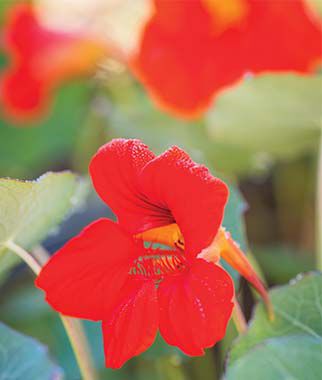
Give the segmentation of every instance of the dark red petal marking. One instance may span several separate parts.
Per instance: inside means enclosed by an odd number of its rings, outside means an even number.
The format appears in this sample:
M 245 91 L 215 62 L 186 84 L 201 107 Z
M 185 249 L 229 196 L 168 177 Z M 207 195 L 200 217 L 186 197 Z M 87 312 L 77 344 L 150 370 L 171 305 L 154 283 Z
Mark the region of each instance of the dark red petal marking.
M 186 257 L 181 250 L 167 250 L 159 248 L 145 248 L 142 251 L 142 255 L 134 259 L 133 264 L 130 270 L 130 274 L 136 277 L 152 279 L 157 283 L 165 278 L 170 275 L 175 275 L 187 270 L 187 266 L 188 266 Z
M 45 291 L 48 303 L 58 312 L 75 317 L 96 320 L 101 320 L 114 305 L 118 298 L 120 290 L 127 278 L 132 259 L 131 255 L 135 254 L 136 248 L 131 237 L 124 232 L 118 225 L 107 219 L 101 219 L 87 226 L 79 235 L 72 239 L 55 254 L 43 268 L 36 280 L 36 285 Z
M 232 300 L 234 292 L 233 284 L 231 278 L 223 269 L 212 263 L 208 263 L 201 259 L 195 259 L 189 271 L 181 275 L 175 276 L 170 276 L 161 283 L 158 289 L 158 294 L 160 310 L 160 330 L 161 334 L 167 343 L 178 347 L 187 354 L 193 356 L 204 354 L 204 349 L 212 346 L 218 341 L 224 337 L 227 324 L 231 314 L 233 306 Z
M 170 210 L 183 235 L 185 243 L 185 252 L 189 255 L 195 256 L 210 244 L 217 233 L 222 221 L 225 206 L 228 196 L 228 187 L 220 180 L 212 176 L 206 167 L 194 163 L 186 153 L 177 147 L 172 147 L 161 155 L 150 161 L 143 169 L 140 178 L 141 189 L 147 197 L 151 203 L 155 204 L 165 209 Z
M 156 336 L 158 325 L 159 315 L 157 299 L 155 286 L 153 280 L 145 280 L 134 278 L 130 278 L 124 286 L 120 295 L 118 295 L 119 301 L 112 314 L 103 321 L 104 351 L 105 349 L 106 366 L 115 369 L 119 368 L 129 359 L 145 351 L 153 342 Z
M 93 184 L 97 192 L 104 202 L 109 205 L 116 215 L 120 224 L 126 228 L 131 233 L 135 234 L 160 225 L 169 224 L 172 222 L 170 211 L 159 207 L 158 202 L 153 204 L 147 199 L 139 185 L 139 177 L 143 167 L 156 156 L 139 140 L 116 139 L 100 148 L 92 160 L 89 168 Z

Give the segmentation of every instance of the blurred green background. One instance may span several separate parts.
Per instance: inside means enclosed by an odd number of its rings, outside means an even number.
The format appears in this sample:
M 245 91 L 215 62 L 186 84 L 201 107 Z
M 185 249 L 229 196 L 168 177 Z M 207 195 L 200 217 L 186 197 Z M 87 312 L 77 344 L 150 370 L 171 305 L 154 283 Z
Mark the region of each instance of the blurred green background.
M 99 146 L 115 137 L 140 138 L 158 154 L 174 143 L 186 150 L 196 161 L 205 163 L 219 176 L 229 181 L 234 189 L 225 225 L 234 227 L 236 238 L 256 261 L 269 285 L 284 284 L 298 273 L 315 269 L 315 209 L 317 161 L 321 131 L 322 82 L 320 73 L 307 77 L 292 74 L 278 75 L 267 74 L 244 79 L 241 84 L 222 93 L 216 103 L 202 119 L 194 122 L 185 122 L 159 111 L 126 68 L 116 71 L 102 70 L 95 77 L 68 83 L 57 91 L 52 108 L 46 118 L 28 127 L 17 127 L 1 117 L 0 124 L 0 177 L 34 179 L 47 171 L 59 171 L 67 168 L 86 177 L 89 159 Z M 0 271 L 0 320 L 19 331 L 36 338 L 48 346 L 51 355 L 65 371 L 67 380 L 77 380 L 79 376 L 75 360 L 59 318 L 43 301 L 43 295 L 33 285 L 33 274 L 22 265 L 10 271 Z M 201 358 L 188 358 L 172 347 L 168 346 L 159 337 L 151 349 L 139 357 L 132 360 L 120 371 L 105 370 L 99 324 L 86 322 L 86 329 L 103 379 L 178 380 L 216 380 L 222 375 L 227 348 L 236 335 L 235 328 L 230 324 L 226 338 Z M 52 252 L 92 220 L 102 215 L 111 216 L 110 212 L 91 191 L 85 204 L 45 241 L 45 246 Z M 238 294 L 248 318 L 254 302 L 254 297 L 246 283 L 242 280 L 238 286 Z M 8 1 L 1 1 L 0 13 L 9 5 Z M 3 53 L 0 59 L 0 66 L 6 65 Z

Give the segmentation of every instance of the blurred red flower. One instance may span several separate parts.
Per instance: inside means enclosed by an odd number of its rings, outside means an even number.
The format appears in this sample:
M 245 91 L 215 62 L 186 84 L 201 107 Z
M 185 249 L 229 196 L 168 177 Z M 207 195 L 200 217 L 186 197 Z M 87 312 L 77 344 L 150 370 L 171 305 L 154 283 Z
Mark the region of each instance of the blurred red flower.
M 103 44 L 82 35 L 65 33 L 48 29 L 42 26 L 38 21 L 33 7 L 27 4 L 19 4 L 11 8 L 4 30 L 4 50 L 10 58 L 10 64 L 5 70 L 0 78 L 0 94 L 3 111 L 16 122 L 24 122 L 38 117 L 46 110 L 52 90 L 65 79 L 90 73 L 94 69 L 96 64 L 106 53 L 106 48 Z
M 241 79 L 246 72 L 252 73 L 290 71 L 302 73 L 310 72 L 321 59 L 321 30 L 320 25 L 303 0 L 280 1 L 270 0 L 263 1 L 253 0 L 212 0 L 172 1 L 154 0 L 156 10 L 145 28 L 138 53 L 132 60 L 133 70 L 155 100 L 162 108 L 182 117 L 191 118 L 200 116 L 210 104 L 219 91 Z
M 109 205 L 118 217 L 118 224 L 106 219 L 100 219 L 90 225 L 58 251 L 44 267 L 36 281 L 36 285 L 45 291 L 47 300 L 53 308 L 66 315 L 94 320 L 102 320 L 107 367 L 118 368 L 130 358 L 146 350 L 154 341 L 158 327 L 165 341 L 180 348 L 187 355 L 202 355 L 205 348 L 212 346 L 223 337 L 232 311 L 234 290 L 231 278 L 218 264 L 217 253 L 223 251 L 232 258 L 230 262 L 245 275 L 267 299 L 266 291 L 254 273 L 245 257 L 238 262 L 235 249 L 221 232 L 218 236 L 228 195 L 228 188 L 222 181 L 212 176 L 206 168 L 193 162 L 187 154 L 177 147 L 173 147 L 157 157 L 141 141 L 117 139 L 103 146 L 91 160 L 90 172 L 94 186 L 103 201 Z
M 321 29 L 317 18 L 305 4 L 305 0 L 294 0 L 285 2 L 270 0 L 265 1 L 251 0 L 209 0 L 175 1 L 151 0 L 154 4 L 154 11 L 144 28 L 136 50 L 128 54 L 129 65 L 155 101 L 164 109 L 185 118 L 194 118 L 199 116 L 205 111 L 219 91 L 234 84 L 247 73 L 295 71 L 301 73 L 309 73 L 321 59 Z M 4 29 L 5 41 L 5 50 L 11 59 L 11 64 L 1 78 L 1 94 L 4 112 L 15 119 L 23 121 L 37 117 L 45 110 L 51 90 L 64 80 L 89 73 L 106 53 L 106 43 L 99 40 L 80 33 L 70 33 L 49 29 L 39 22 L 31 5 L 13 6 Z

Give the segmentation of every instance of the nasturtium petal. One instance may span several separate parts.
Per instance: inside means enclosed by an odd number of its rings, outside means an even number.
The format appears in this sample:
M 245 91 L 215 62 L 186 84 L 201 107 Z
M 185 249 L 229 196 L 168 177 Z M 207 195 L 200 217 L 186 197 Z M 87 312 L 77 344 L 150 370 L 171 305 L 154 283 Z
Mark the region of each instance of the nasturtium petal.
M 92 39 L 88 36 L 80 33 L 71 33 L 49 28 L 41 24 L 37 16 L 35 8 L 31 4 L 19 3 L 9 9 L 6 22 L 3 28 L 3 48 L 10 58 L 7 67 L 1 72 L 2 80 L 1 103 L 5 115 L 16 123 L 24 123 L 28 120 L 34 120 L 42 116 L 47 109 L 51 93 L 62 81 L 83 75 L 88 75 L 95 70 L 96 63 L 105 56 L 107 48 L 99 39 Z
M 321 28 L 317 17 L 312 13 L 304 0 L 293 0 L 288 2 L 247 0 L 225 0 L 225 2 L 215 1 L 198 0 L 176 2 L 156 1 L 155 11 L 143 32 L 140 48 L 132 63 L 133 70 L 151 96 L 159 106 L 175 115 L 186 118 L 196 118 L 201 116 L 219 92 L 237 83 L 245 74 L 252 72 L 257 74 L 269 71 L 279 72 L 296 71 L 302 73 L 312 72 L 321 58 L 322 53 L 321 40 Z
M 102 199 L 112 210 L 116 215 L 120 224 L 122 224 L 130 233 L 137 233 L 150 227 L 150 217 L 151 211 L 149 207 L 150 206 L 139 186 L 139 175 L 144 165 L 156 156 L 154 155 L 145 144 L 138 140 L 114 139 L 113 141 L 101 147 L 91 161 L 89 169 L 94 187 L 97 192 Z
M 194 163 L 186 152 L 177 147 L 172 147 L 159 156 L 152 160 L 143 168 L 141 176 L 141 188 L 152 203 L 158 205 L 162 208 L 169 209 L 173 217 L 173 222 L 177 223 L 183 235 L 185 243 L 185 252 L 195 256 L 210 244 L 215 236 L 222 222 L 225 207 L 228 197 L 228 188 L 221 180 L 211 175 L 209 171 L 205 166 Z
M 77 236 L 64 245 L 50 260 L 43 268 L 36 280 L 36 285 L 45 291 L 47 302 L 58 312 L 76 317 L 94 320 L 102 320 L 113 306 L 126 279 L 130 268 L 130 257 L 135 251 L 135 247 L 131 237 L 124 232 L 119 225 L 107 219 L 100 219 L 88 226 Z
M 157 295 L 154 283 L 152 280 L 129 278 L 119 295 L 119 302 L 115 307 L 114 312 L 104 320 L 102 325 L 104 340 L 104 346 L 106 361 L 106 366 L 115 369 L 119 368 L 129 359 L 143 352 L 153 344 L 157 333 L 159 318 Z
M 167 343 L 178 347 L 185 353 L 189 355 L 203 355 L 204 349 L 212 346 L 218 341 L 224 337 L 226 329 L 233 307 L 232 299 L 234 291 L 233 283 L 229 275 L 221 268 L 213 263 L 209 263 L 201 259 L 194 259 L 189 270 L 180 275 L 167 278 L 161 283 L 158 290 L 158 294 L 160 311 L 160 333 Z

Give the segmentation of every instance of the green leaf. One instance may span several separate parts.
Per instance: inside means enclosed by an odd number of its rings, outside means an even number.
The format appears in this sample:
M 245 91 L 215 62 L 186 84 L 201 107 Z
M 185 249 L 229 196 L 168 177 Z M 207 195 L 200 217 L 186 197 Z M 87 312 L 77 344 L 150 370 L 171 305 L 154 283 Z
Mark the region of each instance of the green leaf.
M 44 239 L 51 228 L 61 221 L 75 201 L 73 197 L 78 188 L 76 176 L 70 172 L 53 173 L 49 172 L 38 179 L 34 181 L 22 181 L 11 179 L 0 179 L 0 244 L 4 245 L 7 241 L 11 240 L 25 248 L 29 248 Z
M 21 380 L 51 380 L 55 379 L 58 380 L 63 378 L 63 374 L 60 368 L 53 363 L 49 357 L 47 352 L 47 348 L 32 338 L 25 336 L 15 331 L 0 323 L 0 379 Z
M 301 276 L 289 284 L 272 290 L 270 294 L 274 307 L 276 317 L 274 321 L 270 322 L 267 317 L 266 312 L 262 304 L 258 305 L 255 311 L 253 319 L 246 334 L 238 339 L 231 351 L 225 379 L 232 380 L 272 379 L 277 380 L 291 379 L 302 380 L 316 380 L 320 379 L 322 364 L 322 305 L 321 301 L 322 285 L 322 274 L 310 274 Z
M 15 256 L 7 252 L 6 246 L 6 242 L 13 241 L 26 249 L 31 248 L 44 239 L 52 229 L 66 217 L 67 213 L 77 206 L 85 196 L 84 191 L 84 183 L 78 180 L 76 176 L 70 172 L 63 172 L 59 173 L 48 173 L 42 176 L 37 181 L 22 181 L 11 179 L 0 179 L 0 279 L 4 274 L 17 260 Z
M 317 380 L 321 379 L 322 353 L 321 342 L 307 335 L 295 335 L 285 337 L 269 339 L 265 340 L 262 344 L 249 351 L 229 369 L 225 377 L 226 380 L 255 380 L 260 378 L 262 380 L 304 380 L 308 379 L 313 380 Z
M 270 164 L 277 159 L 289 159 L 299 154 L 306 152 L 314 151 L 317 147 L 319 133 L 321 129 L 321 99 L 322 95 L 321 76 L 317 75 L 308 77 L 289 74 L 285 75 L 262 75 L 244 80 L 242 84 L 224 92 L 216 101 L 213 108 L 209 112 L 206 118 L 208 130 L 215 144 L 219 146 L 224 146 L 228 155 L 231 154 L 236 160 L 236 154 L 243 156 L 243 165 L 233 168 L 245 172 L 256 169 L 261 169 Z

